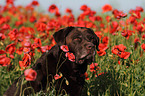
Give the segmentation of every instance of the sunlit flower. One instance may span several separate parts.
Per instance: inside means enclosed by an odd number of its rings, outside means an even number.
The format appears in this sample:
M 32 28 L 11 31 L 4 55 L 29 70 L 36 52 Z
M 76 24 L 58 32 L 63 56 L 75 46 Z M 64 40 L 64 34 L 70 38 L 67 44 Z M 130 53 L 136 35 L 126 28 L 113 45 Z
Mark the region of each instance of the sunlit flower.
M 35 81 L 35 80 L 37 76 L 37 72 L 31 68 L 30 69 L 26 69 L 24 72 L 25 78 L 27 81 Z
M 75 55 L 73 53 L 67 52 L 65 55 L 70 61 L 75 62 Z
M 65 52 L 69 52 L 68 46 L 67 45 L 64 45 L 60 46 L 61 50 L 63 50 Z
M 20 65 L 22 71 L 25 67 L 28 67 L 31 63 L 31 58 L 29 54 L 24 54 L 24 56 L 22 60 L 23 61 L 19 61 L 19 65 Z
M 57 73 L 54 77 L 55 80 L 57 80 L 61 78 L 61 75 L 60 77 Z

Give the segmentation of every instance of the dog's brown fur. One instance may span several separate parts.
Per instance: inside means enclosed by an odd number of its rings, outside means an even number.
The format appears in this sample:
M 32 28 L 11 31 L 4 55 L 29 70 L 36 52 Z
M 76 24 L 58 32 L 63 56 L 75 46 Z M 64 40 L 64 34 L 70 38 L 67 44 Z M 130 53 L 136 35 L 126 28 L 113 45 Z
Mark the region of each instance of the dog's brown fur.
M 22 77 L 25 75 L 20 76 L 9 88 L 5 93 L 4 95 L 9 96 L 14 96 L 14 95 L 18 96 L 20 94 L 21 88 L 23 93 L 24 88 L 31 86 L 34 90 L 30 89 L 25 90 L 25 95 L 30 94 L 34 91 L 34 92 L 38 92 L 42 89 L 45 93 L 46 92 L 46 88 L 50 85 L 47 84 L 52 81 L 52 77 L 55 75 L 57 70 L 59 71 L 57 73 L 61 72 L 63 76 L 62 78 L 58 80 L 58 85 L 56 86 L 56 90 L 59 90 L 59 88 L 64 89 L 65 89 L 67 93 L 71 96 L 79 96 L 83 87 L 85 80 L 84 76 L 81 75 L 86 72 L 87 68 L 87 65 L 92 63 L 94 61 L 95 49 L 96 47 L 98 50 L 99 41 L 98 37 L 95 34 L 91 29 L 83 27 L 69 27 L 62 29 L 57 32 L 54 34 L 54 38 L 57 43 L 49 52 L 44 53 L 37 61 L 33 67 L 34 71 L 35 69 L 37 73 L 37 77 L 35 81 L 28 82 L 21 87 L 21 83 Z M 66 60 L 65 53 L 60 48 L 61 45 L 67 45 L 71 53 L 72 52 L 74 54 L 76 59 L 75 62 L 72 62 L 67 59 Z M 69 84 L 67 85 L 64 80 L 68 80 Z M 55 68 L 60 65 L 60 69 Z M 62 85 L 60 85 L 62 81 L 63 79 L 63 81 Z M 81 59 L 81 63 L 80 61 Z M 63 61 L 63 65 L 62 63 Z

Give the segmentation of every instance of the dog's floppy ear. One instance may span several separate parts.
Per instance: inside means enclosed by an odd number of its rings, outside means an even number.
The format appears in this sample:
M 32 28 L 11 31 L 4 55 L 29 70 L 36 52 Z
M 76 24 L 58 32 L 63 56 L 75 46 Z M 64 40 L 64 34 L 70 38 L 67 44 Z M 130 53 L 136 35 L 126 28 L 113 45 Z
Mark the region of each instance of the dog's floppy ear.
M 96 45 L 97 52 L 98 51 L 100 51 L 98 47 L 99 45 L 99 37 L 95 34 L 93 30 L 89 28 L 87 28 L 91 33 L 94 37 L 95 40 L 94 45 Z
M 75 28 L 73 27 L 67 27 L 65 28 L 60 30 L 56 32 L 55 32 L 53 36 L 55 40 L 58 45 L 65 45 L 65 41 L 66 37 L 69 33 L 70 32 Z

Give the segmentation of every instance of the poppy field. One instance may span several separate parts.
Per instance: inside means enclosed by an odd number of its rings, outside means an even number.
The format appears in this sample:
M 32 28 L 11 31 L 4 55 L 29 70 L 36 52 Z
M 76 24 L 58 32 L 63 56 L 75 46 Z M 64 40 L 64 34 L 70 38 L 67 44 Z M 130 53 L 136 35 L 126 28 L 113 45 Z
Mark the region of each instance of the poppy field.
M 145 95 L 145 32 L 145 20 L 144 9 L 140 6 L 138 6 L 126 13 L 118 9 L 114 9 L 111 5 L 107 4 L 102 7 L 102 13 L 98 13 L 92 10 L 90 6 L 84 5 L 80 6 L 81 12 L 76 18 L 73 13 L 73 10 L 68 8 L 65 11 L 65 15 L 61 15 L 57 6 L 53 4 L 50 6 L 48 6 L 48 10 L 49 14 L 44 13 L 36 11 L 36 7 L 40 6 L 38 1 L 34 0 L 29 4 L 27 6 L 15 5 L 13 0 L 6 0 L 6 5 L 0 5 L 0 96 L 2 96 L 7 89 L 19 76 L 23 74 L 26 75 L 23 82 L 32 81 L 36 79 L 37 73 L 33 70 L 31 68 L 35 63 L 38 58 L 45 52 L 48 52 L 56 43 L 53 37 L 54 33 L 62 28 L 70 26 L 86 27 L 94 30 L 95 34 L 99 37 L 100 41 L 99 48 L 101 50 L 96 52 L 96 60 L 90 65 L 88 65 L 88 71 L 84 74 L 86 78 L 86 83 L 82 92 L 82 96 L 117 96 L 141 96 Z M 55 82 L 53 90 L 50 90 L 49 93 L 44 93 L 41 91 L 34 95 L 41 96 L 39 95 L 56 96 L 55 88 Z M 54 75 L 54 82 L 61 77 L 62 73 Z

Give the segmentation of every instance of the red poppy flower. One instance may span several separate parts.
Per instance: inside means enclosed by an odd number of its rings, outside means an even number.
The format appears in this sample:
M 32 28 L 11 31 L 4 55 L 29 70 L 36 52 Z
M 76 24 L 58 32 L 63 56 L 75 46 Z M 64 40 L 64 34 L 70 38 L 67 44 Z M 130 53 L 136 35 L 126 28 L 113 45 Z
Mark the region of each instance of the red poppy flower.
M 57 73 L 54 77 L 55 80 L 57 80 L 61 78 L 61 75 L 60 77 Z
M 9 4 L 13 4 L 14 2 L 14 0 L 6 0 L 6 3 Z
M 111 24 L 113 25 L 110 26 L 111 30 L 110 33 L 112 33 L 112 34 L 118 31 L 119 26 L 118 22 L 114 21 L 113 20 Z
M 37 49 L 39 46 L 39 49 L 42 45 L 40 38 L 35 38 L 34 40 L 34 44 Z
M 116 47 L 119 51 L 124 52 L 125 50 L 126 48 L 127 50 L 126 46 L 125 46 L 122 44 L 118 45 Z
M 54 39 L 54 37 L 51 41 L 52 45 L 51 43 L 51 46 L 54 46 L 56 43 Z
M 14 43 L 12 44 L 7 45 L 7 47 L 5 49 L 7 53 L 12 54 L 14 53 L 16 48 L 15 49 L 15 44 Z
M 119 25 L 117 21 L 112 21 L 112 27 L 116 29 L 120 26 Z
M 107 72 L 103 73 L 105 72 L 102 72 L 97 75 L 96 76 L 96 77 L 107 74 Z
M 131 24 L 135 23 L 136 19 L 134 16 L 130 16 L 128 20 L 128 22 L 132 23 Z
M 112 13 L 113 13 L 115 18 L 118 19 L 126 17 L 127 15 L 128 14 L 124 13 L 123 12 L 116 9 L 114 9 Z
M 108 49 L 107 45 L 102 43 L 100 43 L 98 47 L 100 51 L 101 50 L 105 50 Z
M 23 51 L 25 54 L 30 52 L 31 50 L 31 48 L 25 47 L 24 46 Z
M 119 22 L 120 26 L 125 27 L 127 23 L 125 22 L 127 21 L 120 20 Z
M 57 10 L 55 13 L 56 18 L 57 17 L 61 16 L 60 12 Z
M 41 46 L 41 52 L 43 53 L 48 51 L 49 49 L 50 51 L 50 46 L 46 45 L 47 46 Z
M 49 7 L 48 11 L 51 13 L 53 13 L 57 11 L 58 9 L 56 5 L 54 4 L 53 4 Z
M 0 19 L 0 25 L 4 24 L 6 21 L 7 20 L 3 17 L 1 18 Z
M 143 32 L 144 30 L 144 25 L 142 24 L 138 24 L 136 28 L 138 30 L 136 31 Z
M 141 47 L 145 52 L 145 45 L 144 42 L 141 46 Z
M 67 52 L 65 55 L 70 61 L 75 62 L 75 55 L 73 53 Z
M 120 60 L 118 60 L 118 64 L 120 65 Z
M 10 58 L 6 57 L 5 53 L 4 55 L 0 55 L 0 65 L 2 66 L 6 66 L 10 64 Z
M 86 80 L 89 80 L 88 73 L 86 71 L 84 74 Z
M 0 54 L 3 54 L 7 52 L 3 50 L 0 50 Z
M 134 41 L 134 43 L 138 43 L 137 42 L 141 43 L 140 39 L 139 38 L 135 38 Z
M 117 55 L 121 58 L 126 59 L 130 56 L 130 52 L 120 52 L 122 53 Z
M 14 55 L 10 54 L 10 56 L 8 56 L 12 59 L 14 59 Z
M 66 13 L 72 13 L 72 10 L 68 8 L 66 9 Z
M 3 30 L 7 30 L 10 29 L 10 25 L 6 24 L 5 23 L 2 27 Z
M 130 39 L 128 38 L 132 35 L 133 31 L 129 30 L 123 30 L 121 34 L 122 34 L 122 37 L 123 35 L 126 39 Z
M 110 16 L 106 16 L 107 23 L 108 22 L 112 21 L 111 20 L 111 17 Z
M 101 23 L 100 26 L 101 28 L 105 28 L 105 24 Z
M 31 4 L 35 6 L 39 6 L 39 2 L 35 0 L 34 1 L 33 0 Z
M 23 41 L 23 46 L 26 47 L 31 47 L 31 42 L 26 40 Z
M 144 40 L 145 38 L 145 34 L 142 35 L 142 40 Z
M 8 37 L 9 36 L 11 40 L 15 40 L 16 38 L 17 33 L 18 35 L 18 29 L 14 29 L 8 33 Z
M 35 22 L 36 21 L 36 17 L 35 16 L 31 16 L 29 20 L 31 23 Z
M 132 11 L 131 15 L 132 14 L 131 16 L 133 16 L 138 19 L 142 18 L 141 17 L 141 15 L 140 11 Z
M 102 43 L 107 44 L 108 44 L 109 37 L 105 36 L 102 40 Z
M 15 23 L 15 27 L 16 25 L 17 27 L 21 25 L 23 25 L 23 21 L 16 21 Z
M 113 48 L 111 51 L 113 54 L 117 55 L 119 53 L 118 49 Z
M 96 21 L 102 21 L 103 20 L 101 16 L 96 16 L 94 17 Z M 103 25 L 103 23 L 100 24 Z
M 46 26 L 48 26 L 44 23 L 40 23 L 36 24 L 36 27 L 38 31 L 42 31 L 42 32 L 46 30 Z
M 23 69 L 31 64 L 31 58 L 29 54 L 24 54 L 24 56 L 22 60 L 23 61 L 19 61 L 19 64 L 21 68 L 22 71 Z
M 92 63 L 90 66 L 90 71 L 96 73 L 97 70 L 100 70 L 100 68 L 99 68 L 97 63 Z
M 65 52 L 69 52 L 68 46 L 67 45 L 64 45 L 60 46 L 61 50 L 63 50 Z
M 130 56 L 130 52 L 125 52 L 126 46 L 125 46 L 122 44 L 118 45 L 117 45 L 113 47 L 112 52 L 113 54 L 117 55 L 121 58 L 126 59 Z
M 20 55 L 22 54 L 24 48 L 22 47 L 20 47 L 20 48 L 16 50 L 16 53 Z
M 101 51 L 97 51 L 97 52 L 99 56 L 103 56 L 107 53 L 103 50 L 99 50 Z
M 35 81 L 35 80 L 37 76 L 37 72 L 31 68 L 30 69 L 26 69 L 24 72 L 25 78 L 27 81 Z
M 6 37 L 4 34 L 0 33 L 0 40 L 4 40 Z
M 108 4 L 107 4 L 102 7 L 103 13 L 110 11 L 112 11 L 112 6 Z
M 80 10 L 85 11 L 88 9 L 87 5 L 82 5 L 80 8 Z
M 137 6 L 135 10 L 141 12 L 145 11 L 144 10 L 142 7 L 138 6 Z
M 127 16 L 127 13 L 124 13 L 121 11 L 120 10 L 118 14 L 120 19 L 122 17 L 123 18 Z

